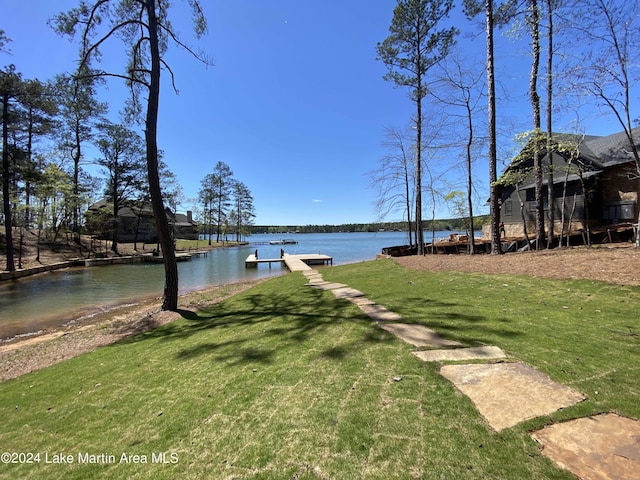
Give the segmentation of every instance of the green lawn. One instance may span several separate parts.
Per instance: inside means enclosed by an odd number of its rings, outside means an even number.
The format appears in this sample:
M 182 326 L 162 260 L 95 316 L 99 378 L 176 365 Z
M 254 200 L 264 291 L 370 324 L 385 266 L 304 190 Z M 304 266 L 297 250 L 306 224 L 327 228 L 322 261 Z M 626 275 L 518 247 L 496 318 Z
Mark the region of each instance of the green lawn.
M 175 244 L 176 250 L 180 251 L 185 250 L 206 249 L 210 247 L 225 247 L 234 246 L 242 243 L 243 242 L 230 241 L 220 242 L 212 241 L 210 245 L 208 240 L 198 240 L 176 239 Z
M 527 432 L 554 421 L 612 410 L 634 418 L 640 418 L 638 354 L 640 343 L 637 315 L 640 304 L 640 289 L 591 282 L 540 280 L 526 277 L 420 272 L 407 270 L 387 260 L 323 269 L 325 279 L 346 283 L 411 321 L 427 324 L 445 336 L 472 345 L 491 344 L 586 394 L 590 399 L 547 418 L 535 419 L 499 433 L 492 432 L 468 399 L 437 373 L 438 365 L 423 363 L 411 354 L 412 347 L 377 327 L 358 308 L 328 292 L 309 288 L 301 274 L 291 274 L 266 281 L 224 302 L 196 312 L 183 311 L 183 318 L 147 334 L 0 384 L 0 452 L 40 453 L 39 464 L 0 464 L 0 478 L 100 478 L 411 479 L 573 479 L 542 456 Z M 63 457 L 71 454 L 72 464 L 45 464 Z

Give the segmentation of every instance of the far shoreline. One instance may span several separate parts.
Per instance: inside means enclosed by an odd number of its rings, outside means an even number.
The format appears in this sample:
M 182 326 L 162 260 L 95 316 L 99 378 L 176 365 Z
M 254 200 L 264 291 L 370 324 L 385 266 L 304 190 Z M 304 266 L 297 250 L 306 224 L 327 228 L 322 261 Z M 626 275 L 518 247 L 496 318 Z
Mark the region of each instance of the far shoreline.
M 5 270 L 0 271 L 0 284 L 7 282 L 67 268 L 89 268 L 103 266 L 99 261 L 110 259 L 117 263 L 124 260 L 133 259 L 132 263 L 136 263 L 136 258 L 143 264 L 145 257 L 161 259 L 161 256 L 152 257 L 154 250 L 145 251 L 144 245 L 152 244 L 143 244 L 142 251 L 132 247 L 133 243 L 118 244 L 120 248 L 117 253 L 110 251 L 103 254 L 99 252 L 92 255 L 71 257 L 69 253 L 60 255 L 44 253 L 46 258 L 53 258 L 53 261 L 45 262 L 29 262 L 27 267 L 18 268 L 13 272 Z M 231 248 L 248 245 L 248 242 L 222 242 L 221 244 L 200 246 L 195 248 L 175 249 L 175 253 L 199 254 L 213 250 Z M 163 263 L 159 259 L 156 263 Z M 201 242 L 206 243 L 207 239 Z M 93 263 L 94 259 L 98 261 Z

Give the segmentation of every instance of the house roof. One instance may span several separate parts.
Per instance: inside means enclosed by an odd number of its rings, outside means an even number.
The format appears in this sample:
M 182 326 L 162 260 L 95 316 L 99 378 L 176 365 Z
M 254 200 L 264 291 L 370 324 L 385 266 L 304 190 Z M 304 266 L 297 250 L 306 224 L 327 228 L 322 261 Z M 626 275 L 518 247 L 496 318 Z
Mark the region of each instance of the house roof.
M 629 162 L 634 161 L 631 145 L 625 132 L 620 132 L 612 135 L 599 137 L 585 137 L 579 148 L 581 154 L 586 157 L 593 155 L 595 161 L 605 168 Z M 640 148 L 640 127 L 635 127 L 631 132 L 637 148 Z
M 135 210 L 129 205 L 120 207 L 118 211 L 118 217 L 136 218 L 140 216 L 151 217 L 153 216 L 153 211 L 151 205 L 145 202 L 142 206 L 136 205 Z M 165 213 L 170 223 L 174 224 L 176 226 L 197 226 L 197 223 L 189 220 L 187 215 L 178 213 L 174 214 L 167 206 L 165 209 Z M 102 198 L 102 199 L 88 207 L 89 210 L 94 210 L 94 211 L 109 207 L 113 207 L 108 198 Z
M 565 183 L 565 179 L 569 183 L 580 180 L 581 178 L 584 179 L 599 175 L 604 172 L 601 170 L 596 170 L 594 171 L 583 172 L 582 175 L 576 174 L 571 174 L 565 177 L 564 175 L 554 177 L 553 185 Z M 531 183 L 520 187 L 519 186 L 519 190 L 525 190 L 530 189 L 535 187 L 535 183 Z M 546 176 L 543 180 L 543 185 L 548 185 L 548 179 Z
M 153 212 L 149 203 L 136 203 L 133 204 L 129 203 L 126 205 L 119 208 L 118 212 L 118 216 L 125 217 L 152 216 Z M 105 197 L 89 206 L 88 210 L 96 211 L 105 208 L 113 208 L 113 204 L 111 203 L 110 199 Z
M 174 216 L 176 226 L 195 226 L 198 224 L 192 220 L 190 221 L 189 222 L 188 216 L 184 214 L 176 213 Z
M 562 133 L 553 133 L 553 140 L 559 144 L 577 145 L 578 150 L 583 170 L 583 178 L 599 174 L 605 169 L 634 161 L 630 143 L 624 131 L 615 134 L 606 136 L 581 135 Z M 635 127 L 631 132 L 637 147 L 640 149 L 640 127 Z M 576 181 L 580 177 L 575 173 L 568 176 L 568 181 Z M 515 167 L 510 164 L 502 175 Z M 532 184 L 520 188 L 533 188 Z M 531 166 L 532 158 L 526 163 Z

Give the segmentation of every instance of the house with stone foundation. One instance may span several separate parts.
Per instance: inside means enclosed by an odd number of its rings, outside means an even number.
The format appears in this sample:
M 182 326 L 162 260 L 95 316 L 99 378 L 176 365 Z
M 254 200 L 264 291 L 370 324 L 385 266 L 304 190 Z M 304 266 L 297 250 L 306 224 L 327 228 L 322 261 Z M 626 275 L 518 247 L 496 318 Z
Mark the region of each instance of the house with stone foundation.
M 608 136 L 598 136 L 567 134 L 554 134 L 552 141 L 552 152 L 547 151 L 546 140 L 540 140 L 539 147 L 544 175 L 543 187 L 545 218 L 545 227 L 548 231 L 551 207 L 554 212 L 554 230 L 556 235 L 565 232 L 577 233 L 587 230 L 611 230 L 622 231 L 626 225 L 632 236 L 634 224 L 637 229 L 638 207 L 638 193 L 640 189 L 638 170 L 629 139 L 624 131 Z M 530 236 L 535 236 L 536 203 L 535 198 L 535 181 L 533 169 L 533 139 L 525 147 L 506 169 L 499 180 L 501 191 L 500 201 L 501 217 L 507 237 L 522 237 L 526 230 Z M 631 132 L 636 148 L 640 150 L 640 128 L 635 128 Z M 553 197 L 550 204 L 548 190 L 552 189 Z

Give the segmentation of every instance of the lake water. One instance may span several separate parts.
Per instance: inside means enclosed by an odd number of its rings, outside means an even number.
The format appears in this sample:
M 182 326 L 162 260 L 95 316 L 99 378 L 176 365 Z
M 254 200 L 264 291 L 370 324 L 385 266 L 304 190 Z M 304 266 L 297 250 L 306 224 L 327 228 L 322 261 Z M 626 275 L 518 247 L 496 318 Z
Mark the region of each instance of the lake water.
M 14 281 L 0 283 L 0 340 L 60 325 L 75 319 L 136 301 L 142 298 L 162 296 L 164 281 L 164 268 L 162 264 L 133 264 L 59 270 Z M 250 245 L 209 251 L 208 256 L 194 256 L 190 262 L 179 262 L 180 294 L 213 286 L 270 277 L 287 273 L 286 268 L 276 264 L 271 265 L 262 264 L 257 268 L 246 269 L 244 262 L 247 256 L 257 249 L 260 258 L 279 258 L 281 247 L 287 253 L 320 253 L 332 256 L 334 265 L 346 264 L 375 259 L 376 254 L 384 247 L 407 244 L 407 234 L 403 232 L 380 232 L 376 233 L 342 233 L 320 234 L 253 235 L 247 238 Z M 299 243 L 292 245 L 259 245 L 255 243 L 294 238 Z M 438 237 L 447 236 L 452 232 L 437 232 Z M 425 233 L 425 239 L 431 239 L 431 233 Z

